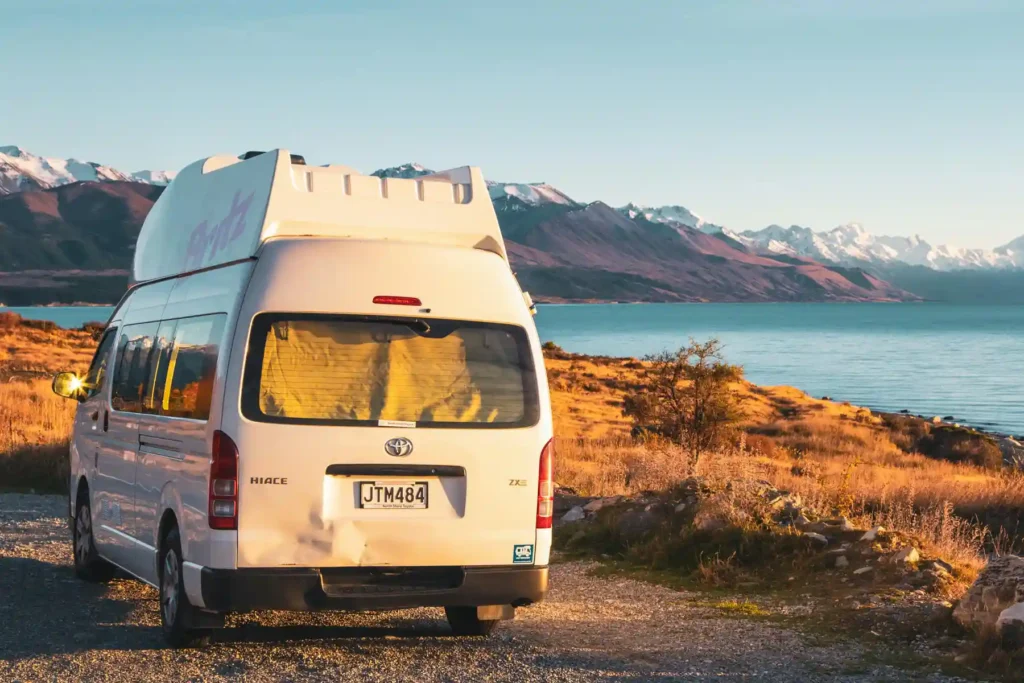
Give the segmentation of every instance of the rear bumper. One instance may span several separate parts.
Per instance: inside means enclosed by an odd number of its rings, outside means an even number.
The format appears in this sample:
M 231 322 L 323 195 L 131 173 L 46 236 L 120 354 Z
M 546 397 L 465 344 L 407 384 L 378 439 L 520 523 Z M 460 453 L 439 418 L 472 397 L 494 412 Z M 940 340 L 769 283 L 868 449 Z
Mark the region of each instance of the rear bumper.
M 302 569 L 246 569 L 228 570 L 205 568 L 201 569 L 201 593 L 205 609 L 221 612 L 240 612 L 261 609 L 298 611 L 321 610 L 381 610 L 431 606 L 526 605 L 543 600 L 547 590 L 548 568 L 535 566 L 522 567 L 503 566 L 495 567 L 400 568 L 386 567 L 377 568 Z

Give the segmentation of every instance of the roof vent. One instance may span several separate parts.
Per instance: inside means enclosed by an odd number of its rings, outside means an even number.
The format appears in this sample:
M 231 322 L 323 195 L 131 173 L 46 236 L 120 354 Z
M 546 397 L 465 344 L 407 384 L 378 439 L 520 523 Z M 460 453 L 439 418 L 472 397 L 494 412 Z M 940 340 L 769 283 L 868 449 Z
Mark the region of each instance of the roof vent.
M 297 165 L 306 165 L 306 161 L 302 155 L 294 154 L 290 154 L 290 163 Z M 247 160 L 264 154 L 267 152 L 261 151 L 247 151 L 241 156 L 241 160 Z

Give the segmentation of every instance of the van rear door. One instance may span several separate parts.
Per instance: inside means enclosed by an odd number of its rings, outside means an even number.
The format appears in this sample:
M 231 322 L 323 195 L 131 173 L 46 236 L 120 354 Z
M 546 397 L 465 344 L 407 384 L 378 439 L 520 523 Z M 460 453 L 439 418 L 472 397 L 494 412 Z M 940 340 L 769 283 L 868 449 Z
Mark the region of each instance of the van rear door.
M 429 318 L 265 313 L 253 318 L 241 394 L 242 427 L 235 436 L 238 450 L 238 567 L 316 566 L 430 566 L 532 564 L 535 556 L 539 459 L 548 439 L 537 426 L 540 419 L 536 359 L 526 330 L 520 326 Z

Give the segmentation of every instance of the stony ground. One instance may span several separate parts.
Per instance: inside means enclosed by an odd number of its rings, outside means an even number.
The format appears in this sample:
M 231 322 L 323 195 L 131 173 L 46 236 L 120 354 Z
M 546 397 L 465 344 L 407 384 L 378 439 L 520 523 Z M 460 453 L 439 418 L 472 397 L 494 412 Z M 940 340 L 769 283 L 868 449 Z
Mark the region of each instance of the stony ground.
M 489 639 L 451 637 L 440 610 L 429 609 L 369 614 L 322 613 L 318 614 L 257 613 L 234 617 L 206 648 L 176 651 L 165 648 L 160 637 L 156 591 L 130 579 L 118 579 L 106 586 L 88 585 L 73 578 L 63 498 L 2 493 L 0 497 L 0 681 L 278 681 L 347 680 L 358 681 L 678 681 L 700 680 L 815 681 L 860 681 L 947 680 L 933 670 L 901 670 L 882 664 L 884 653 L 850 641 L 818 646 L 798 631 L 763 620 L 738 618 L 694 600 L 695 596 L 630 580 L 591 577 L 587 564 L 559 563 L 552 570 L 549 601 L 523 610 Z

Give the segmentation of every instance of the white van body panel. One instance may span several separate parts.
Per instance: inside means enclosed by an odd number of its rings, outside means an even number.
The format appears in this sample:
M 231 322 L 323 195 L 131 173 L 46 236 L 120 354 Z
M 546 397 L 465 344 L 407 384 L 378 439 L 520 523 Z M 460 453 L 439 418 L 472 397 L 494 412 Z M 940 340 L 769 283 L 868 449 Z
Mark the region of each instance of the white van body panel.
M 232 351 L 222 427 L 238 444 L 240 473 L 238 567 L 512 565 L 515 545 L 536 546 L 537 485 L 540 453 L 552 434 L 549 401 L 535 326 L 511 271 L 492 253 L 470 249 L 364 240 L 278 239 L 264 245 L 240 314 Z M 540 420 L 535 426 L 509 429 L 458 428 L 432 429 L 419 428 L 323 426 L 259 423 L 241 417 L 239 394 L 251 320 L 264 312 L 339 313 L 358 315 L 453 319 L 513 324 L 526 329 L 540 381 Z M 415 451 L 400 464 L 465 467 L 466 477 L 427 477 L 431 499 L 427 510 L 361 510 L 355 500 L 356 483 L 367 476 L 329 476 L 325 472 L 330 465 L 395 465 L 397 459 L 384 452 L 384 442 L 396 436 L 412 439 Z M 375 295 L 415 296 L 429 314 L 410 307 L 372 304 Z M 252 484 L 254 478 L 287 478 L 287 485 Z M 466 295 L 468 283 L 479 286 L 478 293 Z
M 540 454 L 552 437 L 552 419 L 543 359 L 530 308 L 512 272 L 480 169 L 466 167 L 414 179 L 364 177 L 342 166 L 314 168 L 292 163 L 288 151 L 277 150 L 249 159 L 214 156 L 185 168 L 159 199 L 139 235 L 133 277 L 137 283 L 111 316 L 107 331 L 114 331 L 105 386 L 78 406 L 71 449 L 73 515 L 80 482 L 89 486 L 97 549 L 103 558 L 153 585 L 159 584 L 159 554 L 164 532 L 173 524 L 180 530 L 185 591 L 192 605 L 222 612 L 249 609 L 370 609 L 425 605 L 526 604 L 544 598 L 552 530 L 537 528 Z M 522 390 L 537 402 L 510 426 L 469 422 L 410 425 L 270 420 L 243 412 L 251 332 L 260 315 L 328 316 L 367 321 L 417 319 L 418 324 L 496 326 L 522 341 L 517 365 L 531 366 Z M 237 529 L 212 529 L 209 515 L 213 442 L 218 431 L 238 446 Z M 359 481 L 406 481 L 411 470 L 430 492 L 426 509 L 370 509 L 357 503 Z M 178 352 L 212 360 L 195 380 L 184 360 L 187 388 L 210 398 L 207 418 L 180 417 L 170 408 L 175 363 Z M 122 347 L 139 350 L 142 381 L 121 367 Z M 396 436 L 411 440 L 415 448 L 400 458 L 385 452 L 384 443 Z M 416 297 L 418 306 L 373 303 L 375 296 Z M 178 332 L 203 326 L 202 342 L 179 339 Z M 115 399 L 111 386 L 125 376 Z

